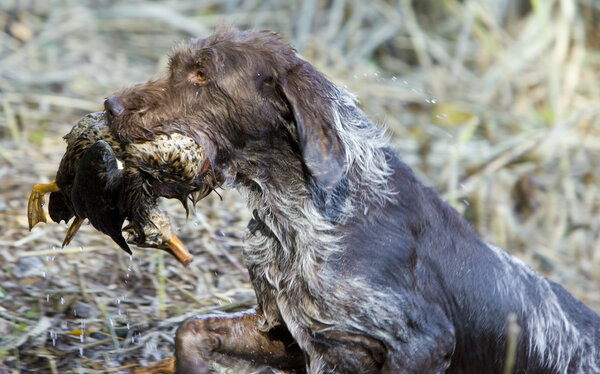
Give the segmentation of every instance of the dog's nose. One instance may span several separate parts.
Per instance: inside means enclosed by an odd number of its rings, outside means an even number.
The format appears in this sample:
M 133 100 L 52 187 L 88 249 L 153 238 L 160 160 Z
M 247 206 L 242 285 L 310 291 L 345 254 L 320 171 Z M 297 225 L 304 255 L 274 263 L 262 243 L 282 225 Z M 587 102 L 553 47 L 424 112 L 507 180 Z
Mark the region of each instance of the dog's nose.
M 124 108 L 121 99 L 117 96 L 113 96 L 106 99 L 104 103 L 106 114 L 110 122 L 124 112 Z

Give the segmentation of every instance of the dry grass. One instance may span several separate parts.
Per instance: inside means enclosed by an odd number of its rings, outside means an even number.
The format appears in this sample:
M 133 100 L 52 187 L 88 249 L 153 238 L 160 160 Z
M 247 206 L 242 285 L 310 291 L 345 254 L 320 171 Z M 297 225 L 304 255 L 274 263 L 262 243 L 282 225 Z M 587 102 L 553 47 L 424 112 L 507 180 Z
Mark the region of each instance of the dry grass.
M 68 248 L 59 248 L 67 228 L 57 224 L 40 225 L 29 233 L 25 215 L 26 198 L 33 184 L 52 180 L 65 145 L 60 138 L 86 112 L 99 110 L 104 97 L 123 86 L 164 72 L 168 49 L 179 39 L 207 35 L 214 26 L 223 23 L 278 30 L 292 40 L 302 54 L 339 83 L 357 93 L 366 112 L 387 125 L 395 146 L 426 184 L 433 186 L 471 221 L 486 240 L 500 245 L 566 287 L 595 310 L 600 312 L 600 113 L 598 75 L 600 68 L 600 8 L 594 0 L 498 0 L 491 2 L 444 0 L 411 1 L 309 0 L 301 2 L 257 1 L 158 1 L 153 3 L 104 1 L 2 1 L 0 9 L 0 221 L 0 372 L 91 373 L 125 371 L 129 367 L 171 355 L 174 330 L 179 322 L 193 313 L 231 311 L 246 308 L 254 303 L 246 273 L 240 265 L 240 234 L 250 216 L 235 192 L 223 192 L 223 202 L 213 196 L 201 202 L 187 222 L 182 208 L 165 201 L 181 237 L 196 257 L 190 268 L 184 270 L 175 260 L 154 251 L 137 249 L 132 259 L 90 227 L 85 227 Z

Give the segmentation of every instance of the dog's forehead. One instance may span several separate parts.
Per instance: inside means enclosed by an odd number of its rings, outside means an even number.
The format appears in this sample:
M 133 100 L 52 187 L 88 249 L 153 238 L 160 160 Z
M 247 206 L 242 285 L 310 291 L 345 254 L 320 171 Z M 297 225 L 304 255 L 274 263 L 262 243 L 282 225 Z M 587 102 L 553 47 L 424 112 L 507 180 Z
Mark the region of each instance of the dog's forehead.
M 181 44 L 172 51 L 170 58 L 170 63 L 169 63 L 171 70 L 176 70 L 188 67 L 196 64 L 199 56 L 203 48 L 202 48 L 194 41 L 185 44 Z
M 212 44 L 208 38 L 194 40 L 184 45 L 180 46 L 173 51 L 171 55 L 169 64 L 171 71 L 183 71 L 197 68 L 200 66 L 205 66 L 217 59 L 223 59 L 224 53 L 220 50 L 219 45 Z
M 280 35 L 271 31 L 252 31 L 218 30 L 208 37 L 196 39 L 180 45 L 175 49 L 171 56 L 171 68 L 178 68 L 194 67 L 210 61 L 224 63 L 233 60 L 238 62 L 243 61 L 265 62 L 272 66 L 279 66 L 286 65 L 285 60 L 289 61 L 296 58 L 296 50 Z

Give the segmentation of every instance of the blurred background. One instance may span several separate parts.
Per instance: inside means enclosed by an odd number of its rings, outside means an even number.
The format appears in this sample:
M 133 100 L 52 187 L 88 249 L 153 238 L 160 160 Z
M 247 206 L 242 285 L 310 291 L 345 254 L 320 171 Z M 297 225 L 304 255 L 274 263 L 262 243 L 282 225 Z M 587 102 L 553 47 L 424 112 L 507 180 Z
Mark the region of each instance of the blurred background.
M 115 90 L 165 73 L 170 48 L 179 41 L 208 35 L 216 25 L 231 24 L 241 28 L 268 28 L 280 32 L 296 46 L 299 53 L 339 84 L 358 94 L 362 109 L 376 122 L 387 128 L 394 146 L 426 185 L 431 186 L 466 217 L 486 241 L 497 244 L 560 284 L 600 313 L 600 3 L 595 0 L 307 0 L 301 1 L 249 0 L 120 1 L 100 0 L 0 0 L 0 373 L 92 373 L 121 372 L 172 355 L 174 333 L 178 323 L 192 314 L 236 311 L 251 307 L 255 300 L 240 258 L 241 234 L 250 216 L 236 192 L 225 191 L 201 201 L 187 220 L 179 203 L 163 202 L 180 237 L 196 258 L 186 270 L 174 259 L 152 250 L 135 249 L 132 257 L 87 225 L 66 249 L 61 247 L 66 225 L 42 224 L 28 232 L 26 213 L 27 199 L 33 184 L 52 181 L 66 145 L 61 137 L 86 113 L 101 110 L 103 100 Z

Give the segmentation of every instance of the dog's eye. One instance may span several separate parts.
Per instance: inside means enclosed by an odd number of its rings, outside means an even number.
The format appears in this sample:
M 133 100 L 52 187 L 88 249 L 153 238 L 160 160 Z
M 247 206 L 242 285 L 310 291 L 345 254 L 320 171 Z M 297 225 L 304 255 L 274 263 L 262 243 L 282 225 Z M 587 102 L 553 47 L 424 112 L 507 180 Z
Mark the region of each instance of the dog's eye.
M 197 74 L 197 81 L 201 83 L 205 81 L 206 80 L 206 76 L 204 72 L 202 71 L 198 71 Z

